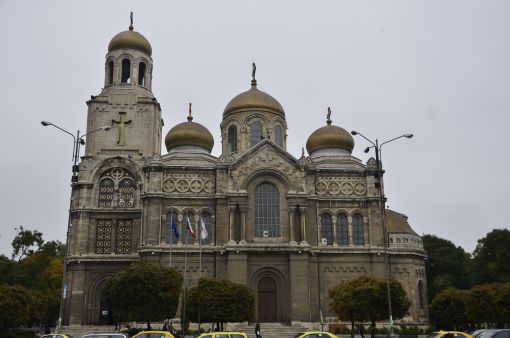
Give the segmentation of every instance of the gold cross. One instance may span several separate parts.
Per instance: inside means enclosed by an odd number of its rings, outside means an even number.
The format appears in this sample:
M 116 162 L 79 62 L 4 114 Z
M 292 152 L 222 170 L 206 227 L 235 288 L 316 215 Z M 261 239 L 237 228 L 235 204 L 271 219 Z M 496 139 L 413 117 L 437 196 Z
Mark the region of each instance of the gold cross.
M 119 112 L 119 121 L 112 120 L 112 127 L 114 127 L 116 123 L 117 124 L 119 125 L 118 139 L 117 144 L 120 145 L 125 145 L 125 127 L 126 125 L 130 125 L 132 121 L 130 120 L 126 120 L 126 113 L 124 112 Z

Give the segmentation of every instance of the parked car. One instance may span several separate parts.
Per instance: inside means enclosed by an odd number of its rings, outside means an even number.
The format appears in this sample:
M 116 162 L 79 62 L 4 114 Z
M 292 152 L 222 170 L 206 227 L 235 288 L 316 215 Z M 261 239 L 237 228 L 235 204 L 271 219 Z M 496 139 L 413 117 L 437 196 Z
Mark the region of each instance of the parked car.
M 127 334 L 123 333 L 115 332 L 106 332 L 102 333 L 95 333 L 87 334 L 80 337 L 82 338 L 130 338 L 131 336 Z
M 74 337 L 69 335 L 63 334 L 46 334 L 42 336 L 39 337 L 42 338 L 74 338 Z
M 143 331 L 133 336 L 132 338 L 176 338 L 168 331 Z
M 308 332 L 304 332 L 300 333 L 293 337 L 294 338 L 337 338 L 336 336 L 331 333 L 322 331 L 306 331 Z
M 510 338 L 510 329 L 488 329 L 478 334 L 477 338 Z
M 237 332 L 211 332 L 207 333 L 203 333 L 196 338 L 248 338 L 246 334 L 245 333 Z
M 469 334 L 464 332 L 458 331 L 439 331 L 433 333 L 426 337 L 429 338 L 474 338 Z
M 485 331 L 487 330 L 485 329 L 479 329 L 477 330 L 476 330 L 470 333 L 470 335 L 474 338 L 475 338 Z

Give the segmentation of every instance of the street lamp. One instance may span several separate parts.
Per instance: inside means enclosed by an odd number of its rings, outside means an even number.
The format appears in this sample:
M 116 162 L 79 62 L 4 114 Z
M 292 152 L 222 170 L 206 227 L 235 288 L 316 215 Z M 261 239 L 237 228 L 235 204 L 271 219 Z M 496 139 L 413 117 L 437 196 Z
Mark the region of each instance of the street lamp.
M 389 237 L 385 216 L 385 199 L 382 186 L 382 170 L 380 160 L 382 157 L 382 147 L 383 145 L 402 138 L 412 138 L 414 134 L 407 133 L 386 141 L 379 144 L 378 139 L 374 142 L 366 137 L 358 131 L 350 131 L 353 136 L 359 135 L 373 145 L 368 147 L 364 150 L 365 154 L 369 152 L 371 148 L 374 148 L 376 156 L 377 174 L 375 186 L 379 191 L 379 201 L 381 217 L 381 221 L 383 226 L 384 248 L 385 275 L 387 290 L 387 297 L 389 316 L 389 334 L 394 335 L 393 325 L 392 310 L 390 288 L 391 273 L 388 253 Z
M 78 179 L 79 168 L 77 163 L 80 155 L 80 149 L 81 145 L 85 145 L 84 137 L 101 130 L 108 131 L 112 128 L 109 126 L 100 127 L 81 136 L 79 130 L 77 130 L 76 136 L 70 132 L 48 121 L 41 121 L 42 126 L 52 126 L 73 137 L 73 154 L 72 158 L 73 162 L 71 182 L 73 191 Z M 62 295 L 59 312 L 59 317 L 57 325 L 57 331 L 60 329 L 62 322 L 64 303 L 66 297 L 67 289 L 66 276 L 67 278 L 67 264 L 69 248 L 69 236 L 71 224 L 71 216 L 72 198 L 71 198 L 66 236 L 66 249 L 65 253 L 62 283 Z

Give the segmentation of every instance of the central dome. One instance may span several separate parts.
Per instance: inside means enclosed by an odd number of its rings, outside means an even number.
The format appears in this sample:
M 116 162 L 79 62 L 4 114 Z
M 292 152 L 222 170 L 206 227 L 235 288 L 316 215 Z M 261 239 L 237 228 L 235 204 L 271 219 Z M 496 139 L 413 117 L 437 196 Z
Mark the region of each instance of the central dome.
M 350 133 L 343 128 L 333 125 L 330 117 L 331 111 L 328 107 L 328 114 L 327 125 L 316 130 L 311 134 L 307 141 L 306 146 L 307 150 L 310 155 L 318 150 L 333 149 L 341 149 L 351 154 L 354 147 L 354 140 Z
M 250 90 L 241 93 L 236 96 L 229 102 L 224 110 L 223 115 L 224 118 L 231 113 L 235 111 L 242 110 L 255 109 L 268 110 L 280 114 L 283 118 L 285 113 L 283 108 L 281 104 L 274 98 L 270 95 L 262 91 L 258 90 L 256 80 L 252 80 L 252 85 Z
M 169 151 L 173 148 L 181 146 L 194 146 L 206 149 L 210 153 L 214 145 L 214 140 L 212 135 L 207 128 L 198 123 L 192 122 L 193 117 L 189 116 L 187 121 L 174 126 L 167 134 L 165 138 L 165 144 L 168 151 Z
M 141 34 L 135 31 L 130 26 L 130 30 L 124 31 L 114 36 L 111 40 L 108 47 L 109 52 L 116 49 L 133 49 L 141 51 L 151 56 L 152 52 L 152 48 L 148 40 Z

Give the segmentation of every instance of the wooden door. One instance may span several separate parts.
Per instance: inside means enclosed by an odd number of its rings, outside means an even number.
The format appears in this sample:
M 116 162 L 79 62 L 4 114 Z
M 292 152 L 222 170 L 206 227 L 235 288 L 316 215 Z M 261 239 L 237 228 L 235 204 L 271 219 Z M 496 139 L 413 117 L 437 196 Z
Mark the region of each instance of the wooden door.
M 274 280 L 268 277 L 264 277 L 259 281 L 258 288 L 258 320 L 261 322 L 278 322 L 277 309 L 277 289 L 276 284 Z

